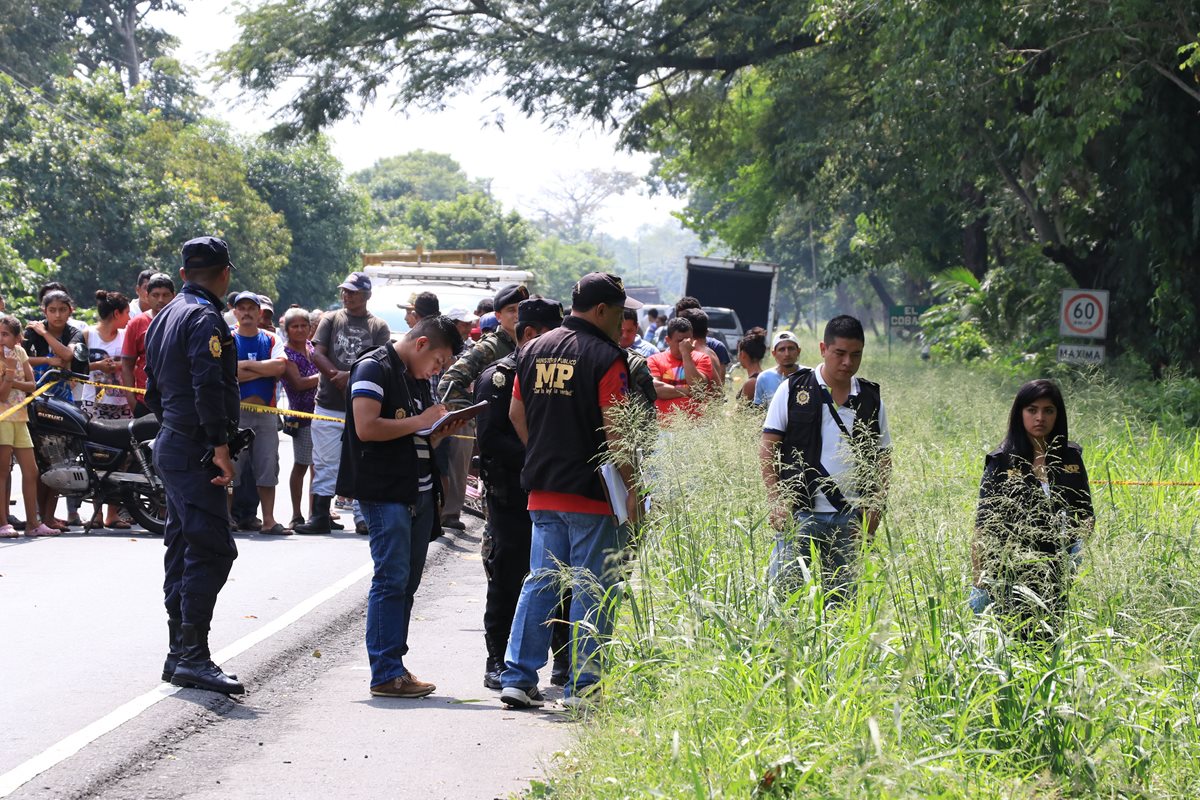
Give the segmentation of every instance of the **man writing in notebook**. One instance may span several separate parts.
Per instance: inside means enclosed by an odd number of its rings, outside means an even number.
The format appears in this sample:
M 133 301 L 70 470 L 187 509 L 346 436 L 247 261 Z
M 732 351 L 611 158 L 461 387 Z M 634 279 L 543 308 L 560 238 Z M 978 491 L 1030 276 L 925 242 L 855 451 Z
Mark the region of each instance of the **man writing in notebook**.
M 413 600 L 419 586 L 432 531 L 438 521 L 435 512 L 440 485 L 431 447 L 463 427 L 461 421 L 441 426 L 431 437 L 417 435 L 432 426 L 445 414 L 445 407 L 433 401 L 429 378 L 447 367 L 462 342 L 454 321 L 443 315 L 423 318 L 399 340 L 365 352 L 352 364 L 349 380 L 349 397 L 336 492 L 357 499 L 367 524 L 374 571 L 367 607 L 366 642 L 371 668 L 371 694 L 377 697 L 419 698 L 435 691 L 435 685 L 418 679 L 404 665 Z

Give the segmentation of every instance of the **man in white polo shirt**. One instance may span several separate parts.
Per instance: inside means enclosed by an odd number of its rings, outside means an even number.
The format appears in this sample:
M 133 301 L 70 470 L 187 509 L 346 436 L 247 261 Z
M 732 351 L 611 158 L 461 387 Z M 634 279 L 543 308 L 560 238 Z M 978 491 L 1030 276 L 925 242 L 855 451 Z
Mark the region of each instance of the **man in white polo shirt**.
M 785 577 L 815 549 L 822 565 L 823 584 L 834 603 L 847 595 L 861 541 L 870 542 L 883 515 L 890 464 L 891 439 L 878 384 L 855 377 L 861 363 L 865 338 L 861 322 L 845 314 L 829 321 L 820 344 L 821 362 L 816 369 L 801 368 L 788 378 L 771 400 L 763 430 L 760 456 L 771 509 L 771 521 L 778 534 L 769 569 L 772 578 Z

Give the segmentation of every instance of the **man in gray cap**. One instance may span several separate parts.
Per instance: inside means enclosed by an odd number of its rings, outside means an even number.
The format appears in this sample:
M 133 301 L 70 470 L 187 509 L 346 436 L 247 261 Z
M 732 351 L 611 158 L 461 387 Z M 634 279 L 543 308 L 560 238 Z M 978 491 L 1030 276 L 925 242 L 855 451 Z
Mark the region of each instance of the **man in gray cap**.
M 346 412 L 346 395 L 350 368 L 361 352 L 385 344 L 392 338 L 387 323 L 367 311 L 367 303 L 372 291 L 372 279 L 364 272 L 352 272 L 339 288 L 343 309 L 323 315 L 313 339 L 315 363 L 320 373 L 315 413 L 344 420 Z M 297 534 L 329 534 L 333 528 L 343 527 L 334 523 L 330 515 L 330 506 L 335 490 L 341 456 L 343 423 L 314 419 L 312 426 L 313 451 L 312 510 L 310 518 L 294 529 Z
M 445 373 L 438 385 L 436 394 L 450 409 L 465 408 L 473 403 L 470 387 L 486 367 L 516 350 L 516 328 L 519 304 L 530 297 L 529 288 L 519 284 L 509 284 L 495 294 L 494 307 L 499 326 L 495 331 L 486 335 Z M 459 518 L 465 494 L 467 469 L 469 469 L 471 448 L 456 443 L 452 452 L 442 519 L 442 526 L 461 530 L 465 527 Z M 459 434 L 470 438 L 475 434 L 473 421 Z M 470 444 L 468 440 L 455 438 L 452 442 Z

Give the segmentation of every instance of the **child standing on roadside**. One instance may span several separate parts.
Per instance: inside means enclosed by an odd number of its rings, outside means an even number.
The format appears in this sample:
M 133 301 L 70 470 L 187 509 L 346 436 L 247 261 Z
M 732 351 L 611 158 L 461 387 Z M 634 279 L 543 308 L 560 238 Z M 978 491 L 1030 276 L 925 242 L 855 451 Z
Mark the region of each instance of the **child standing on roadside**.
M 0 467 L 9 481 L 14 453 L 22 475 L 22 492 L 27 516 L 26 531 L 28 536 L 56 536 L 60 531 L 39 523 L 37 494 L 38 474 L 32 443 L 27 424 L 28 417 L 27 408 L 19 408 L 0 422 Z M 21 404 L 27 393 L 34 390 L 33 371 L 24 348 L 18 343 L 22 330 L 20 322 L 10 315 L 0 315 L 0 415 Z M 0 538 L 13 538 L 20 535 L 12 525 L 6 524 L 0 527 Z

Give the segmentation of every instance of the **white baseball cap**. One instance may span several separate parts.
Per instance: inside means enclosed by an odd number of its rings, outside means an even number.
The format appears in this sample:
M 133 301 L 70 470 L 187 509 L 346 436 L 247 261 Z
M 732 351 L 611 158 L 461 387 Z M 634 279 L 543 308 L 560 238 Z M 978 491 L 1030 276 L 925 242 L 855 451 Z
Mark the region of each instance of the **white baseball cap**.
M 772 352 L 783 342 L 792 342 L 799 348 L 800 346 L 797 338 L 791 331 L 780 331 L 774 337 L 771 348 Z
M 454 321 L 468 323 L 475 323 L 479 318 L 468 310 L 461 308 L 453 308 L 445 315 Z

